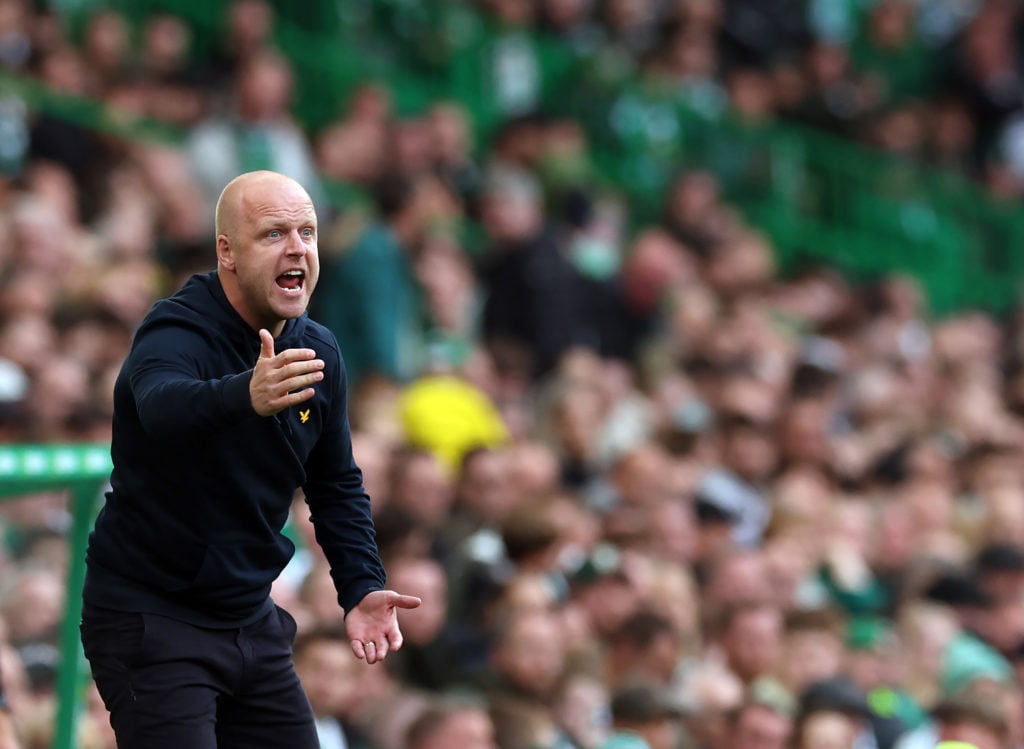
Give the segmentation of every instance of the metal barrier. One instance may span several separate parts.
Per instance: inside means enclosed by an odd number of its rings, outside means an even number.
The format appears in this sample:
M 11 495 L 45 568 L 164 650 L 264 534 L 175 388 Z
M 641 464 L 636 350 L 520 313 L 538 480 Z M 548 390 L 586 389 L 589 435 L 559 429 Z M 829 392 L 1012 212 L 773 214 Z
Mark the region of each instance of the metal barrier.
M 37 492 L 68 488 L 71 493 L 70 507 L 72 521 L 69 539 L 69 563 L 67 573 L 65 612 L 59 635 L 60 661 L 56 685 L 58 705 L 52 749 L 74 749 L 76 718 L 82 683 L 79 626 L 82 604 L 81 593 L 85 572 L 85 550 L 101 491 L 109 478 L 112 466 L 108 444 L 50 444 L 45 445 L 0 445 L 0 501 Z

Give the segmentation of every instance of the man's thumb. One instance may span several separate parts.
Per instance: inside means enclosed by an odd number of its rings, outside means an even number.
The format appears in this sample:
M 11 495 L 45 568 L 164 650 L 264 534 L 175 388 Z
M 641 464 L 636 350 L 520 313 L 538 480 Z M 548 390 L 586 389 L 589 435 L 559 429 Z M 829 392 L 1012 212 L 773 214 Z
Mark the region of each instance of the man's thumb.
M 261 328 L 259 331 L 259 335 L 261 340 L 261 347 L 260 358 L 272 358 L 275 354 L 273 337 L 269 331 Z
M 416 608 L 421 605 L 422 599 L 416 596 L 397 594 L 393 594 L 391 601 L 392 605 L 399 608 L 410 609 Z

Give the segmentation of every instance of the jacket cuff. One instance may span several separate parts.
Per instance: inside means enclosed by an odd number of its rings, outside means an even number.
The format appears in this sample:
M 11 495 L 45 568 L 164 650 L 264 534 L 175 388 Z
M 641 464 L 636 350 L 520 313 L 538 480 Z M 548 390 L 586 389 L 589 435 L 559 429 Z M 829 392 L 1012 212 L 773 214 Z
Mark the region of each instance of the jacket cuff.
M 350 611 L 357 607 L 364 597 L 369 593 L 384 589 L 379 585 L 368 581 L 360 586 L 351 586 L 343 593 L 339 593 L 338 598 L 339 603 L 343 610 L 346 618 Z
M 222 402 L 226 419 L 229 423 L 245 419 L 253 416 L 257 413 L 253 409 L 249 386 L 252 374 L 252 369 L 242 373 L 225 377 L 222 381 Z

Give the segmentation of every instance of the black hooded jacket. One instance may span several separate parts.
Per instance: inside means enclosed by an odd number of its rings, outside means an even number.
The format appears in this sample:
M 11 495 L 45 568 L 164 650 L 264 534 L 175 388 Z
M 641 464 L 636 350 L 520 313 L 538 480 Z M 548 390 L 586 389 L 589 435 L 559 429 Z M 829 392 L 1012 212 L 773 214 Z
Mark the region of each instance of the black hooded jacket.
M 272 608 L 269 588 L 294 553 L 294 545 L 282 533 L 296 488 L 303 488 L 318 539 L 330 563 L 341 606 L 348 612 L 368 592 L 384 588 L 385 574 L 378 555 L 367 493 L 352 453 L 347 413 L 344 364 L 333 334 L 306 316 L 289 321 L 275 343 L 276 352 L 291 348 L 312 348 L 325 363 L 324 376 L 311 399 L 268 418 L 257 415 L 250 402 L 249 381 L 261 348 L 258 334 L 231 308 L 215 272 L 193 276 L 177 294 L 156 304 L 139 327 L 114 389 L 111 488 L 89 540 L 84 602 L 118 610 L 157 613 L 212 627 L 240 626 L 257 620 Z

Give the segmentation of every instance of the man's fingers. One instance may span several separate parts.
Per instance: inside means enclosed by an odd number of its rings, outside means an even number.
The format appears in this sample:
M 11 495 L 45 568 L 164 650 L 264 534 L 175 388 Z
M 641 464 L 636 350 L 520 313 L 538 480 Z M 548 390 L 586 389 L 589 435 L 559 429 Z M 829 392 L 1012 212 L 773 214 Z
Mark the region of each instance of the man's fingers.
M 355 650 L 357 646 L 361 649 L 364 654 L 367 664 L 373 664 L 384 659 L 387 652 L 386 646 L 381 647 L 379 643 L 371 640 L 365 642 L 353 641 L 353 649 Z
M 388 639 L 389 643 L 389 647 L 392 652 L 398 651 L 401 647 L 404 641 L 404 639 L 397 627 L 396 627 L 394 632 L 389 635 Z
M 321 375 L 324 367 L 324 363 L 322 359 L 304 360 L 296 361 L 285 364 L 277 369 L 276 374 L 280 376 L 281 381 L 313 373 Z
M 351 640 L 350 643 L 353 652 L 357 658 L 367 660 L 366 650 L 363 642 L 356 640 Z
M 306 374 L 299 376 L 291 377 L 282 381 L 273 388 L 275 392 L 280 394 L 280 398 L 288 398 L 299 393 L 305 388 L 314 385 L 323 379 L 323 375 L 320 371 L 315 373 Z M 300 400 L 305 400 L 310 396 L 305 396 Z
M 315 358 L 316 354 L 313 349 L 298 348 L 300 349 L 287 349 L 278 354 L 278 364 L 282 366 L 290 364 L 294 362 L 306 362 Z M 315 360 L 322 366 L 323 366 L 322 360 Z
M 261 341 L 261 345 L 260 358 L 273 358 L 275 354 L 273 337 L 268 330 L 262 328 L 259 330 L 259 334 Z
M 273 401 L 272 405 L 280 411 L 291 406 L 299 404 L 312 398 L 315 394 L 314 388 L 307 388 L 296 392 L 291 392 Z

